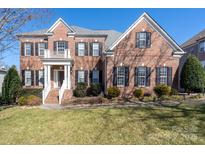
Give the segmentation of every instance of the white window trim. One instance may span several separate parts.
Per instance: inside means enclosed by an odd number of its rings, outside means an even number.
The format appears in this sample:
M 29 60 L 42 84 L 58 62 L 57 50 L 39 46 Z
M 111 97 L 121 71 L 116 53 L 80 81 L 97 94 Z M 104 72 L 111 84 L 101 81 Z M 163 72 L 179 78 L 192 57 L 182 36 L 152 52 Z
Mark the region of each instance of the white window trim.
M 117 67 L 117 86 L 120 87 L 124 87 L 125 85 L 125 67 L 121 66 L 123 67 Z M 124 84 L 118 84 L 118 79 L 119 75 L 118 74 L 118 70 L 119 68 L 123 68 L 124 70 L 124 75 L 119 76 L 122 77 L 124 82 L 122 83 Z
M 32 81 L 31 72 L 30 70 L 25 70 L 25 75 L 24 80 L 25 86 L 31 86 L 32 85 Z M 30 84 L 27 84 L 26 79 L 27 81 L 27 77 L 26 74 L 29 73 L 30 73 L 30 81 L 31 79 Z
M 45 50 L 45 43 L 43 42 L 41 42 L 37 44 L 38 46 L 38 54 L 39 56 L 44 56 L 45 52 L 44 54 Z M 40 54 L 40 48 L 41 50 L 40 45 L 40 44 L 44 44 L 44 50 L 43 55 Z
M 86 43 L 80 42 L 78 44 L 78 56 L 85 56 L 85 44 Z M 82 50 L 83 50 L 83 55 L 81 55 L 79 54 L 81 49 Z M 84 48 L 82 49 L 79 48 L 81 44 L 82 46 L 83 44 Z
M 31 43 L 27 43 L 29 42 L 25 43 L 24 44 L 24 55 L 27 56 L 31 56 L 32 48 Z M 30 55 L 27 55 L 26 49 L 26 45 L 30 44 L 28 45 L 30 45 Z
M 140 46 L 138 47 L 143 49 L 146 48 L 147 48 L 147 42 L 146 44 L 147 40 L 147 33 L 145 32 L 138 32 L 139 34 L 139 46 L 140 44 L 141 41 L 145 41 L 145 46 L 141 47 L 143 46 Z M 143 34 L 145 35 L 145 38 L 141 38 L 140 35 Z
M 65 51 L 65 41 L 57 41 L 56 44 L 57 55 L 64 55 Z M 58 49 L 60 48 L 58 46 L 59 42 L 63 42 L 64 44 L 64 49 L 63 53 L 59 53 Z M 60 52 L 61 52 L 61 51 L 60 50 Z
M 84 80 L 83 84 L 85 81 L 85 71 L 81 70 L 79 70 L 78 73 L 78 77 L 77 81 L 78 79 L 77 83 L 81 83 L 83 82 L 80 82 L 80 74 L 79 76 L 80 72 L 83 73 L 83 80 Z
M 40 76 L 40 72 L 42 72 L 42 77 L 44 81 L 44 75 L 43 70 L 39 70 L 38 73 L 38 84 L 39 86 L 43 86 L 43 83 L 40 82 L 40 78 L 41 80 Z
M 92 52 L 92 56 L 97 57 L 100 55 L 100 43 L 96 42 L 97 43 L 93 43 L 92 46 L 93 51 Z M 94 55 L 94 45 L 98 45 L 98 54 L 96 55 Z
M 146 79 L 147 76 L 146 67 L 140 67 L 145 69 L 145 76 L 140 76 L 138 75 L 137 77 L 138 87 L 146 87 L 147 77 Z M 138 78 L 141 77 L 145 78 L 145 80 L 144 85 L 139 85 L 139 83 Z M 137 70 L 138 70 L 138 69 L 137 68 Z M 139 75 L 139 72 L 138 73 Z
M 159 72 L 160 70 L 159 75 L 159 83 L 162 84 L 166 84 L 167 86 L 168 82 L 168 71 L 167 67 L 160 67 L 160 68 Z M 162 68 L 165 69 L 166 69 L 166 77 L 165 75 L 161 75 L 161 73 L 160 73 Z M 162 83 L 161 80 L 161 78 L 166 78 L 166 83 Z

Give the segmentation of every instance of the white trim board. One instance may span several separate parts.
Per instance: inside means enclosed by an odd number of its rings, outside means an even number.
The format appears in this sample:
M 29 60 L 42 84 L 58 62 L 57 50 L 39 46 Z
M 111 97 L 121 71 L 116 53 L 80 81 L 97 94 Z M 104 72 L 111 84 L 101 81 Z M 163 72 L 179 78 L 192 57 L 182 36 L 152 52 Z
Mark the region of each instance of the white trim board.
M 109 50 L 113 50 L 129 33 L 143 20 L 145 21 L 156 31 L 168 42 L 171 47 L 177 51 L 179 52 L 177 53 L 183 54 L 185 53 L 181 48 L 167 33 L 152 19 L 147 13 L 143 13 L 127 30 L 109 47 Z
M 75 33 L 75 30 L 68 25 L 62 18 L 60 18 L 47 30 L 49 31 L 45 32 L 49 34 L 52 33 L 55 28 L 61 23 L 62 23 L 70 30 L 71 30 L 72 33 Z M 70 33 L 70 32 L 69 31 L 69 33 Z

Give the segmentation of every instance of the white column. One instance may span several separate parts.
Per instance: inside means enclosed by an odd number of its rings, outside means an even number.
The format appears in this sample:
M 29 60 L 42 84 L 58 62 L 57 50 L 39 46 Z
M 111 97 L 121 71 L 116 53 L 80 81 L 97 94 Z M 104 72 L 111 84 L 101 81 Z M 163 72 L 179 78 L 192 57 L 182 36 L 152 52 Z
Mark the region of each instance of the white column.
M 67 79 L 68 83 L 67 81 L 68 87 L 68 89 L 71 89 L 71 83 L 70 70 L 70 66 L 68 66 L 68 75 Z
M 48 68 L 47 78 L 48 84 L 51 84 L 51 66 L 50 65 L 47 66 Z
M 47 65 L 45 65 L 44 68 L 44 88 L 48 87 L 47 86 L 47 79 L 48 81 L 47 76 Z
M 66 87 L 64 88 L 67 88 L 67 82 L 68 84 L 67 79 L 67 74 L 68 74 L 67 70 L 68 72 L 67 65 L 64 65 L 64 80 Z

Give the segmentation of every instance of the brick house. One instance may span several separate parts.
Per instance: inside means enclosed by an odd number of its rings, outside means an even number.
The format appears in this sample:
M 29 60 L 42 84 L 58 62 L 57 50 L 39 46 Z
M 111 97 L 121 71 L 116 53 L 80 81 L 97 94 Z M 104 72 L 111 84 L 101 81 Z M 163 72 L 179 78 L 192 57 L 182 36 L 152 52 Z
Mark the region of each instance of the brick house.
M 20 67 L 22 80 L 24 87 L 31 88 L 44 87 L 43 94 L 43 103 L 62 103 L 63 99 L 68 99 L 72 97 L 72 91 L 79 82 L 86 82 L 88 86 L 92 83 L 101 83 L 104 92 L 106 93 L 109 86 L 117 86 L 121 89 L 122 95 L 128 95 L 137 87 L 143 87 L 146 91 L 151 93 L 155 85 L 161 83 L 167 84 L 175 88 L 179 88 L 179 76 L 178 69 L 180 58 L 184 53 L 182 49 L 178 45 L 147 13 L 143 13 L 123 34 L 114 30 L 92 30 L 76 26 L 70 26 L 65 21 L 60 18 L 48 29 L 19 34 L 18 37 L 21 43 Z
M 204 68 L 205 68 L 205 30 L 202 31 L 195 35 L 191 38 L 182 44 L 181 47 L 186 53 L 189 53 L 195 55 L 201 62 Z

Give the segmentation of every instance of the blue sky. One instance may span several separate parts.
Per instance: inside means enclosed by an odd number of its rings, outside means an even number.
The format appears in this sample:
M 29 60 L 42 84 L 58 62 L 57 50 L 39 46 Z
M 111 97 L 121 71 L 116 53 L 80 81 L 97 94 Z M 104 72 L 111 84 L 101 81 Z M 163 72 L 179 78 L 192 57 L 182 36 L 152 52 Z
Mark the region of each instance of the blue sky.
M 142 13 L 146 11 L 148 13 L 163 27 L 178 44 L 181 44 L 188 39 L 205 28 L 205 9 L 51 9 L 50 11 L 52 15 L 49 20 L 45 23 L 41 23 L 41 21 L 34 21 L 25 25 L 22 29 L 22 31 L 30 31 L 40 29 L 48 28 L 61 16 L 68 24 L 81 26 L 86 28 L 97 29 L 114 29 L 121 32 L 125 31 Z M 5 64 L 10 65 L 16 65 L 19 69 L 19 55 L 20 51 L 17 49 L 13 51 L 8 51 L 4 60 Z

